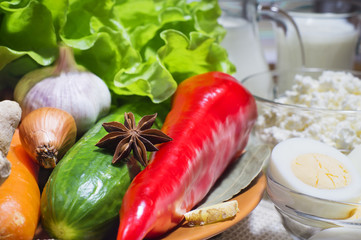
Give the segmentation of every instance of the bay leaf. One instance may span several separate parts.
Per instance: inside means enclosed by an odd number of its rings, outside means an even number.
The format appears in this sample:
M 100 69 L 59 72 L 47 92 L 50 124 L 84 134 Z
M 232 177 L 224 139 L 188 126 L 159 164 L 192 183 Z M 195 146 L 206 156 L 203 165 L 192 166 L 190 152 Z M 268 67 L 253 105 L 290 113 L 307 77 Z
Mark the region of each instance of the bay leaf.
M 196 209 L 202 208 L 226 201 L 230 199 L 239 193 L 249 185 L 259 174 L 262 170 L 265 163 L 270 156 L 271 150 L 268 145 L 260 144 L 262 145 L 256 144 L 258 145 L 250 145 L 246 147 L 246 151 L 228 167 L 222 175 L 202 202 L 198 205 Z

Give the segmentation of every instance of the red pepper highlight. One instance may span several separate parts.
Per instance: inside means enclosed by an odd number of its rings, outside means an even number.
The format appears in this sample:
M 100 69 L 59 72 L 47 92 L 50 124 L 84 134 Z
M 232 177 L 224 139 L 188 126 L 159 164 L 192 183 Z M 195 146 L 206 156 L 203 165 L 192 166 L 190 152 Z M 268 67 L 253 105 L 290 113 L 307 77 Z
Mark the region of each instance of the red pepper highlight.
M 230 75 L 218 72 L 211 72 L 189 78 L 180 84 L 173 99 L 172 108 L 166 118 L 162 131 L 171 137 L 173 141 L 160 145 L 159 150 L 154 155 L 149 165 L 134 178 L 123 199 L 120 215 L 120 222 L 117 239 L 130 240 L 158 237 L 178 225 L 182 220 L 185 213 L 189 211 L 204 198 L 219 177 L 234 158 L 235 154 L 245 148 L 252 128 L 257 117 L 257 110 L 255 101 L 252 95 Z

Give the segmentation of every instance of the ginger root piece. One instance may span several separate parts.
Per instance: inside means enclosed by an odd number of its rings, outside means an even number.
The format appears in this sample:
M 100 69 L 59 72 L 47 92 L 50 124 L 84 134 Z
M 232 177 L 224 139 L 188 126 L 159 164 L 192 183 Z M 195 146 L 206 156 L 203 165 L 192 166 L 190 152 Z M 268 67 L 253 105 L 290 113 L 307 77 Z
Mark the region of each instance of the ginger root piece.
M 7 159 L 1 151 L 0 153 L 0 186 L 7 178 L 10 174 L 11 170 L 11 164 Z
M 184 214 L 186 221 L 188 221 L 188 226 L 192 226 L 203 225 L 214 223 L 231 219 L 239 212 L 237 200 L 231 200 L 233 201 L 224 202 L 207 207 L 206 207 L 199 209 L 193 210 Z
M 14 134 L 15 130 L 19 124 L 21 117 L 21 108 L 17 102 L 8 100 L 0 101 L 0 185 L 5 181 L 10 174 L 11 168 L 11 164 L 6 158 L 7 154 L 9 150 L 11 141 Z

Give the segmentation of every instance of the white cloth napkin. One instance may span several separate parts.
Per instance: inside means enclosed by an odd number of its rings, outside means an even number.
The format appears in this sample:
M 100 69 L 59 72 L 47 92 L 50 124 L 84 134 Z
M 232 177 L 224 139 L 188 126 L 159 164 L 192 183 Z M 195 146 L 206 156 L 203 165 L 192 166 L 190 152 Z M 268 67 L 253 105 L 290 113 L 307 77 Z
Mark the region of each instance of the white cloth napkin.
M 258 205 L 247 217 L 237 224 L 228 229 L 224 232 L 216 236 L 211 238 L 211 240 L 292 240 L 291 236 L 287 233 L 281 222 L 281 218 L 278 213 L 275 209 L 273 203 L 266 197 L 265 196 L 261 202 Z

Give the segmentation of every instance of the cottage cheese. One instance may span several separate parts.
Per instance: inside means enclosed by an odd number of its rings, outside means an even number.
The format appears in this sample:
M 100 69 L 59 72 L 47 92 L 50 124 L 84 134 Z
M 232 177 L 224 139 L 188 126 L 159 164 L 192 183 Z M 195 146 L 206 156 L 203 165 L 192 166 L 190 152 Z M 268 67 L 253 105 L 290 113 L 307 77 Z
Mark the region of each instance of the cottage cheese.
M 321 109 L 342 110 L 361 110 L 361 80 L 350 73 L 328 71 L 324 71 L 318 79 L 311 78 L 313 77 L 297 75 L 295 78 L 295 83 L 289 91 L 286 91 L 284 95 L 274 101 L 285 104 L 299 105 L 316 109 L 318 110 L 304 111 L 291 108 L 272 108 L 269 106 L 259 106 L 260 114 L 255 126 L 255 131 L 261 140 L 272 144 L 275 144 L 288 138 L 295 137 L 309 137 L 326 143 L 332 146 L 347 152 L 353 149 L 355 145 L 361 144 L 361 112 L 358 114 L 347 112 L 325 111 Z

